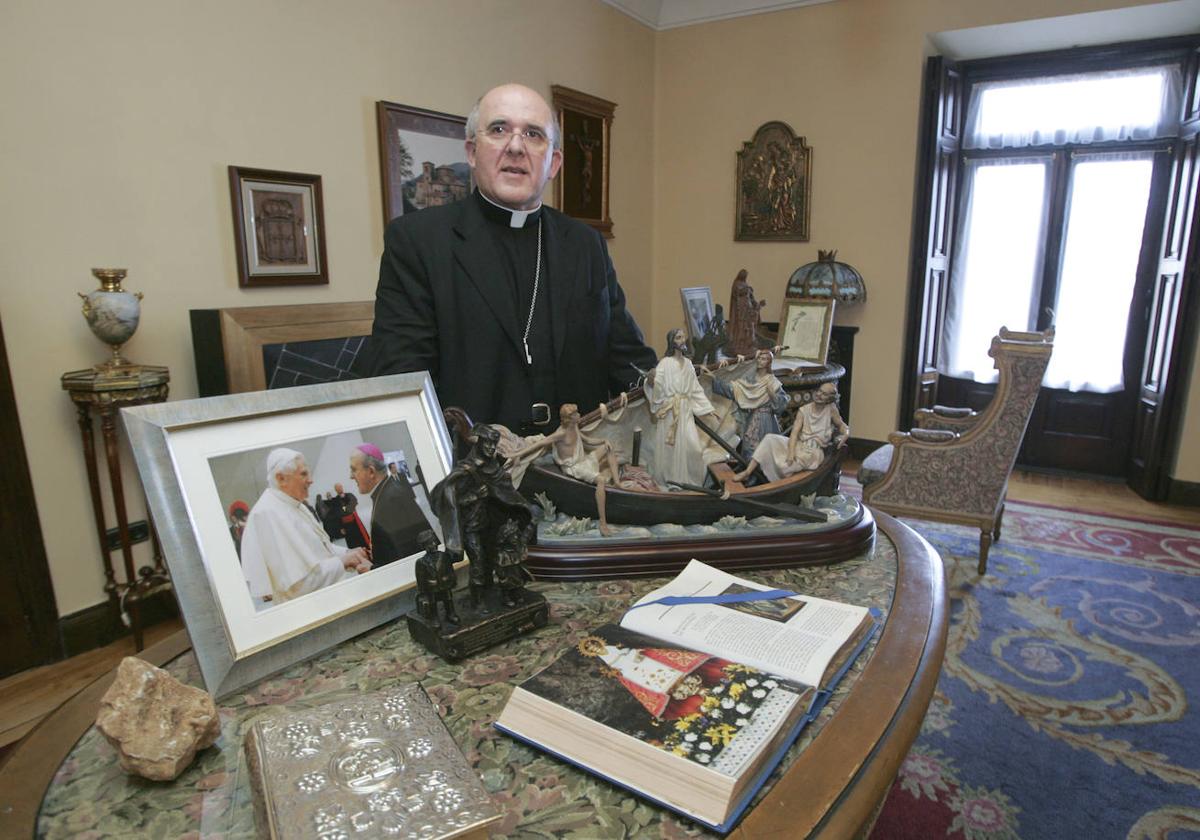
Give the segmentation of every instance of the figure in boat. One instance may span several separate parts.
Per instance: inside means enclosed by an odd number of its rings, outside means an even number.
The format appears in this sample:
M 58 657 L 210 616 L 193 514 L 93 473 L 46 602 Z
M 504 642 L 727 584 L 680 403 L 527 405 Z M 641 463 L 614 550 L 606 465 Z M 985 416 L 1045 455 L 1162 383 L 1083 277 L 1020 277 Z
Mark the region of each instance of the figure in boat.
M 701 370 L 711 377 L 712 392 L 728 399 L 733 403 L 739 439 L 738 452 L 748 462 L 761 441 L 769 434 L 781 434 L 781 429 L 778 416 L 786 410 L 790 399 L 781 382 L 772 372 L 774 353 L 769 348 L 756 351 L 753 367 L 743 375 L 727 381 L 716 377 L 706 367 Z M 719 370 L 730 364 L 729 360 L 724 360 L 717 365 Z M 739 357 L 734 364 L 743 363 L 743 358 Z
M 601 535 L 608 536 L 612 533 L 606 517 L 606 486 L 618 483 L 620 471 L 615 450 L 607 440 L 586 435 L 580 429 L 580 413 L 577 405 L 569 403 L 560 408 L 560 427 L 547 436 L 534 440 L 509 455 L 508 466 L 512 466 L 539 451 L 551 449 L 554 461 L 566 475 L 596 486 L 595 495 L 599 527 Z M 601 405 L 601 415 L 607 414 L 607 406 Z M 622 394 L 622 400 L 626 400 L 628 395 Z
M 778 434 L 767 434 L 754 450 L 748 466 L 734 476 L 734 481 L 742 482 L 760 467 L 770 481 L 777 481 L 800 472 L 815 469 L 826 458 L 826 451 L 831 445 L 838 449 L 849 439 L 850 431 L 840 414 L 837 404 L 839 395 L 835 383 L 827 382 L 819 387 L 812 400 L 799 408 L 788 438 Z
M 703 484 L 708 464 L 724 459 L 725 455 L 719 448 L 714 449 L 698 427 L 696 420 L 708 418 L 712 428 L 721 422 L 707 394 L 700 384 L 683 329 L 677 328 L 668 331 L 666 352 L 647 379 L 646 391 L 654 425 L 654 459 L 650 466 L 651 475 L 659 485 L 684 484 L 698 485 Z

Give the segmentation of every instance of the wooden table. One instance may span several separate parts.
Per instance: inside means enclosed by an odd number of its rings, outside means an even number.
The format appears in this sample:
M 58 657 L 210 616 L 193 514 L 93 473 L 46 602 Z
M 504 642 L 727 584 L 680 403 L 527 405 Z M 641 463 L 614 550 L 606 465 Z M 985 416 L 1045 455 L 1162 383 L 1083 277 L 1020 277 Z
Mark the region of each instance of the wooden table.
M 882 604 L 886 617 L 883 633 L 836 694 L 808 735 L 802 735 L 795 757 L 730 836 L 740 838 L 853 837 L 867 833 L 919 728 L 934 691 L 944 652 L 948 624 L 944 574 L 941 559 L 923 538 L 888 515 L 876 514 L 881 532 L 876 546 L 861 558 L 824 569 L 797 571 L 799 575 L 824 576 L 854 590 L 856 572 L 879 574 L 871 564 L 888 565 L 890 602 Z M 88 732 L 96 713 L 98 700 L 111 682 L 111 674 L 83 691 L 29 734 L 0 769 L 0 837 L 29 837 L 35 833 L 45 797 L 63 783 L 54 776 L 69 756 L 77 767 L 76 753 L 96 735 Z M 122 808 L 144 819 L 156 796 L 166 799 L 200 793 L 192 768 L 173 785 L 145 785 L 110 774 L 105 790 L 124 785 L 131 798 Z M 169 662 L 188 650 L 187 638 L 182 632 L 143 652 L 143 658 L 156 663 Z M 361 647 L 372 634 L 386 633 L 389 646 L 402 637 L 404 631 L 380 629 L 343 645 Z M 58 832 L 73 816 L 60 808 L 53 816 Z M 76 807 L 95 812 L 97 803 L 87 800 Z M 561 775 L 577 772 L 563 765 L 555 771 Z M 228 753 L 240 752 L 239 744 L 227 743 Z M 832 593 L 819 587 L 815 593 L 829 598 Z

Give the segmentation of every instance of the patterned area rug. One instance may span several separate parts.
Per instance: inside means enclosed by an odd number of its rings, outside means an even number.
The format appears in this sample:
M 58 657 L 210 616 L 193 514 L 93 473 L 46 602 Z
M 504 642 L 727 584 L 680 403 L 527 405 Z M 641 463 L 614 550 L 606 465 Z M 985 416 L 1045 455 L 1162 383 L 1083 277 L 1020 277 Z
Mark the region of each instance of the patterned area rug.
M 987 576 L 976 576 L 977 530 L 907 519 L 945 558 L 952 623 L 942 675 L 924 724 L 875 825 L 872 840 L 1088 838 L 1200 838 L 1200 647 L 1200 529 L 1009 502 L 1000 543 L 992 545 Z

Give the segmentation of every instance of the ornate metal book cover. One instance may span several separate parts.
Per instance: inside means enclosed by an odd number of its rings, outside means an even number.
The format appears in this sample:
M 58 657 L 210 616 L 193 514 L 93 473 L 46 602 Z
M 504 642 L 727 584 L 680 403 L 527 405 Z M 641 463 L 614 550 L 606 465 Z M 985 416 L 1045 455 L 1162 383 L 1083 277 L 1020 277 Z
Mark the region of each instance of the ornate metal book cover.
M 500 818 L 499 811 L 446 728 L 421 686 L 415 682 L 398 688 L 358 696 L 306 710 L 256 721 L 244 738 L 259 832 L 272 838 L 452 838 L 471 833 L 486 836 L 486 825 Z

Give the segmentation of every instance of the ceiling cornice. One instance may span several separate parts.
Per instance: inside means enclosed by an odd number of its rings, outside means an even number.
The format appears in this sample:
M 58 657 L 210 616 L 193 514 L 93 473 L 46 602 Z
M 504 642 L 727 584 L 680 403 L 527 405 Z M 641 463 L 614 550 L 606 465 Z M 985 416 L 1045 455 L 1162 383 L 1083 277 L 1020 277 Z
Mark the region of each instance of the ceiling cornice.
M 601 0 L 657 32 L 709 22 L 785 10 L 805 6 L 831 2 L 835 0 Z

